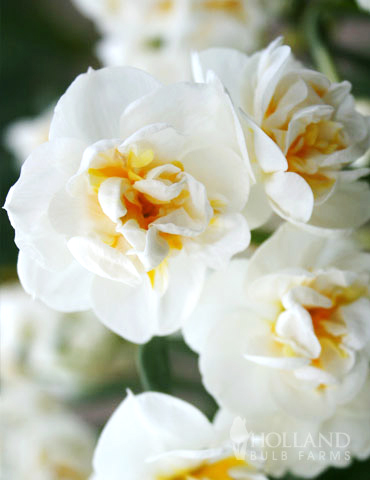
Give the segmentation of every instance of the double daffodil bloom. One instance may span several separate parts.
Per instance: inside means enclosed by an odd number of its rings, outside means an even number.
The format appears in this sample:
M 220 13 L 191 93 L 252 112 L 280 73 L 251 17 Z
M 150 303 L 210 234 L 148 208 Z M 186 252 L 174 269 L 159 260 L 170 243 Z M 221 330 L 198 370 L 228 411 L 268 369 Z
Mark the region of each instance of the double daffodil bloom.
M 225 271 L 216 273 L 210 277 L 206 284 L 198 306 L 184 327 L 185 339 L 200 355 L 200 368 L 205 386 L 222 407 L 245 418 L 255 432 L 279 431 L 292 433 L 311 432 L 315 437 L 321 432 L 347 432 L 352 439 L 347 451 L 363 459 L 368 454 L 370 418 L 368 408 L 370 378 L 369 371 L 370 337 L 370 255 L 358 251 L 348 238 L 329 239 L 315 236 L 286 224 L 259 248 L 250 260 L 234 260 Z M 311 458 L 318 467 L 338 463 L 344 459 L 326 457 L 325 462 Z
M 249 227 L 241 212 L 248 198 L 248 171 L 241 131 L 230 101 L 219 82 L 212 85 L 178 84 L 166 87 L 144 72 L 127 67 L 113 67 L 80 75 L 57 104 L 50 130 L 50 140 L 34 151 L 25 162 L 19 180 L 9 193 L 5 206 L 16 232 L 16 242 L 20 250 L 18 270 L 21 281 L 26 291 L 55 309 L 67 312 L 92 308 L 100 319 L 115 332 L 134 342 L 145 342 L 153 335 L 165 335 L 177 330 L 194 306 L 201 288 L 206 267 L 220 268 L 236 253 L 247 247 L 250 239 Z
M 263 220 L 262 207 L 266 218 L 272 210 L 286 220 L 317 232 L 323 229 L 330 230 L 355 228 L 369 220 L 370 191 L 367 184 L 357 180 L 368 173 L 368 169 L 350 169 L 351 165 L 366 152 L 370 144 L 370 120 L 355 110 L 354 100 L 350 93 L 351 86 L 348 82 L 332 83 L 322 74 L 306 68 L 293 57 L 290 47 L 281 44 L 281 39 L 277 39 L 265 49 L 249 57 L 237 51 L 226 49 L 213 49 L 207 50 L 194 57 L 195 78 L 199 81 L 206 80 L 209 70 L 221 79 L 231 96 L 239 113 L 244 132 L 255 183 L 251 190 L 251 200 L 247 208 L 252 228 Z

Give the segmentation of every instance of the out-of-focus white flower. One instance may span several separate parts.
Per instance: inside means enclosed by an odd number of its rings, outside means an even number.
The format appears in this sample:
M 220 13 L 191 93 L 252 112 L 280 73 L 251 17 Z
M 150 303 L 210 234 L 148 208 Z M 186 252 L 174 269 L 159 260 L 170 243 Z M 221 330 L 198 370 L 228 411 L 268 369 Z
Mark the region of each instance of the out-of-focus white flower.
M 131 65 L 148 71 L 165 82 L 191 79 L 190 51 L 213 47 L 233 47 L 249 53 L 260 46 L 260 37 L 266 22 L 266 12 L 257 0 L 161 0 L 135 1 L 119 0 L 114 2 L 103 0 L 93 2 L 86 0 L 75 0 L 76 5 L 88 16 L 92 18 L 104 36 L 97 49 L 98 54 L 104 65 Z
M 370 255 L 358 252 L 347 238 L 333 239 L 317 237 L 286 224 L 259 248 L 250 261 L 234 260 L 226 271 L 216 273 L 209 279 L 197 308 L 184 328 L 185 339 L 200 355 L 200 368 L 205 386 L 222 406 L 254 422 L 255 427 L 265 428 L 267 419 L 289 417 L 292 426 L 320 430 L 322 425 L 345 424 L 344 417 L 362 419 L 351 426 L 351 453 L 360 457 L 369 453 L 368 430 L 370 415 L 366 404 L 365 383 L 369 381 L 370 311 L 370 296 L 369 283 Z
M 40 145 L 48 140 L 49 130 L 53 113 L 53 109 L 49 108 L 35 118 L 18 120 L 10 125 L 7 129 L 5 135 L 5 141 L 8 148 L 14 155 L 17 161 L 18 166 L 20 167 L 33 150 Z
M 3 380 L 22 378 L 28 378 L 36 381 L 53 393 L 64 396 L 80 392 L 85 388 L 103 384 L 135 371 L 133 352 L 134 347 L 113 334 L 101 324 L 92 312 L 80 312 L 73 314 L 64 314 L 50 309 L 40 302 L 29 297 L 19 284 L 2 285 L 0 290 L 1 374 Z
M 248 480 L 266 480 L 265 476 L 258 472 L 257 468 L 243 459 L 236 458 L 229 438 L 231 423 L 222 422 L 222 428 L 217 421 L 213 424 L 195 407 L 179 399 L 164 394 L 149 392 L 135 396 L 129 393 L 108 422 L 100 437 L 94 456 L 94 479 L 126 480 L 179 480 L 190 478 L 195 480 L 214 479 L 232 480 L 238 478 Z
M 368 99 L 357 99 L 356 102 L 356 110 L 365 116 L 370 116 L 370 100 Z M 354 166 L 358 167 L 356 168 L 369 167 L 370 165 L 370 147 L 369 147 L 365 154 L 355 161 Z
M 370 11 L 370 0 L 357 0 L 358 5 L 362 8 L 366 10 Z
M 236 51 L 225 49 L 209 49 L 193 59 L 196 79 L 202 82 L 206 77 L 206 72 L 210 70 L 216 73 L 223 82 L 239 110 L 249 154 L 257 183 L 251 189 L 250 207 L 254 206 L 253 197 L 265 195 L 272 209 L 288 221 L 321 229 L 344 229 L 358 227 L 370 217 L 370 190 L 366 183 L 357 181 L 367 170 L 344 168 L 350 166 L 370 147 L 369 119 L 356 112 L 354 100 L 350 93 L 349 82 L 331 83 L 323 74 L 304 68 L 293 56 L 289 47 L 281 45 L 280 38 L 264 50 L 248 57 Z
M 242 135 L 229 99 L 218 82 L 208 85 L 180 84 L 164 87 L 148 74 L 128 67 L 115 67 L 84 73 L 76 79 L 56 107 L 50 131 L 50 141 L 35 150 L 25 162 L 19 179 L 9 192 L 5 207 L 16 232 L 15 240 L 20 250 L 18 272 L 25 290 L 51 307 L 65 312 L 92 309 L 105 324 L 131 341 L 145 342 L 154 334 L 162 335 L 174 332 L 193 308 L 201 288 L 206 267 L 219 268 L 250 243 L 250 232 L 242 214 L 248 195 L 248 167 L 244 157 Z
M 64 479 L 77 480 L 87 480 L 91 471 L 92 457 L 96 439 L 94 431 L 78 417 L 64 409 L 53 400 L 26 384 L 3 388 L 0 406 L 2 434 L 2 480 L 60 480 Z

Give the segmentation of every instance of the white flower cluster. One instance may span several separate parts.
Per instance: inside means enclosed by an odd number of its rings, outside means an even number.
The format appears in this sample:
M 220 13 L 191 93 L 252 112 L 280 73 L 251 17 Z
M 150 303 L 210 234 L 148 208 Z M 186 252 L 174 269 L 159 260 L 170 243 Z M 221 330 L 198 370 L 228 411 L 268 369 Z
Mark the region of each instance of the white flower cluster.
M 203 383 L 221 407 L 212 424 L 199 411 L 184 402 L 161 393 L 129 394 L 106 426 L 98 444 L 94 460 L 95 478 L 115 480 L 249 479 L 263 480 L 264 472 L 278 476 L 288 471 L 311 478 L 329 465 L 346 465 L 352 457 L 365 458 L 370 454 L 369 373 L 370 335 L 370 254 L 361 253 L 347 234 L 370 219 L 370 190 L 363 178 L 369 171 L 353 165 L 370 147 L 370 120 L 356 111 L 348 82 L 332 83 L 322 74 L 306 69 L 279 40 L 250 57 L 231 49 L 212 49 L 193 56 L 195 83 L 177 83 L 165 86 L 144 72 L 128 67 L 112 67 L 79 75 L 59 101 L 54 112 L 48 142 L 35 149 L 23 165 L 20 177 L 9 193 L 6 204 L 19 249 L 18 272 L 25 291 L 62 312 L 93 310 L 104 324 L 131 342 L 145 343 L 155 335 L 167 335 L 182 329 L 186 341 L 199 355 Z M 272 432 L 290 444 L 287 457 L 269 458 L 267 452 L 279 453 L 283 445 L 259 442 L 264 462 L 255 459 L 248 445 L 235 455 L 234 442 L 243 443 L 245 439 L 232 422 L 237 417 L 245 418 L 246 428 L 260 438 Z M 231 259 L 249 246 L 252 230 L 264 224 L 273 213 L 285 223 L 248 258 Z M 344 434 L 351 439 L 344 456 L 322 455 L 317 446 L 326 433 Z M 298 451 L 297 437 L 304 448 L 304 459 Z M 308 453 L 307 435 L 316 448 Z
M 190 51 L 213 47 L 227 47 L 236 48 L 249 53 L 259 47 L 268 16 L 266 13 L 267 5 L 262 5 L 260 0 L 73 0 L 77 8 L 88 17 L 92 19 L 102 35 L 102 40 L 98 43 L 97 50 L 98 57 L 105 66 L 120 65 L 131 65 L 146 70 L 164 82 L 179 81 L 191 78 Z
M 6 384 L 16 381 L 34 381 L 56 396 L 66 398 L 81 394 L 84 390 L 94 388 L 120 379 L 134 368 L 134 357 L 135 347 L 112 333 L 102 325 L 93 313 L 89 311 L 72 313 L 57 312 L 27 295 L 18 283 L 11 283 L 0 286 L 0 352 L 2 383 Z
M 76 415 L 67 410 L 50 397 L 37 390 L 30 383 L 14 384 L 10 389 L 2 387 L 2 393 L 0 405 L 2 440 L 2 453 L 1 476 L 2 480 L 88 480 L 92 470 L 91 463 L 96 437 L 94 429 L 84 422 Z

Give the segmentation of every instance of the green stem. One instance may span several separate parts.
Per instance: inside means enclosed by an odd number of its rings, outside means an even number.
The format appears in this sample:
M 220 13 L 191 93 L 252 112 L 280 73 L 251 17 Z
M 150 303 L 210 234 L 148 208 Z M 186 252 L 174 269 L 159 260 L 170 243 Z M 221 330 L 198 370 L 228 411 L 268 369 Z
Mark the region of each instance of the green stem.
M 307 7 L 303 20 L 304 24 L 304 30 L 309 48 L 313 59 L 318 69 L 328 77 L 332 82 L 339 82 L 339 76 L 336 68 L 329 51 L 323 40 L 323 36 L 321 32 L 322 22 L 322 18 L 324 15 L 324 11 L 321 4 L 320 6 L 317 2 L 310 2 Z
M 144 390 L 149 391 L 157 391 L 165 393 L 170 393 L 171 377 L 171 373 L 167 340 L 165 337 L 153 337 L 149 342 L 139 347 L 138 356 L 138 370 L 141 383 Z

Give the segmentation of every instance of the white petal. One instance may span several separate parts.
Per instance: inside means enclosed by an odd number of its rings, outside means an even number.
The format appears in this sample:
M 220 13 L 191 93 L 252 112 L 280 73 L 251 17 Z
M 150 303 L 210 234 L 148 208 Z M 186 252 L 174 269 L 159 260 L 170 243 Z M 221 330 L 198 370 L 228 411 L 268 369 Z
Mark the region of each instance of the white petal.
M 325 229 L 344 229 L 357 228 L 366 222 L 370 217 L 370 187 L 364 182 L 356 182 L 352 183 L 339 183 L 331 196 L 325 203 L 316 207 L 313 212 L 309 225 Z
M 310 366 L 305 366 L 294 371 L 295 377 L 305 383 L 306 385 L 309 384 L 311 388 L 316 388 L 321 385 L 332 386 L 338 383 L 335 377 L 323 369 Z
M 154 335 L 167 335 L 178 330 L 194 308 L 198 299 L 203 285 L 205 269 L 203 265 L 193 263 L 184 255 L 178 255 L 168 260 L 168 267 L 160 268 L 155 274 L 153 287 L 147 274 L 142 275 L 142 283 L 136 287 L 127 286 L 119 282 L 115 282 L 101 278 L 95 280 L 93 286 L 93 308 L 104 324 L 123 337 L 136 343 L 145 343 Z M 158 278 L 162 275 L 167 278 Z M 166 288 L 163 293 L 163 284 Z
M 104 213 L 115 223 L 128 212 L 125 206 L 122 201 L 122 197 L 124 192 L 123 184 L 124 182 L 122 178 L 115 177 L 111 177 L 104 181 L 100 186 L 98 193 L 98 199 Z
M 369 359 L 367 355 L 363 353 L 359 353 L 357 356 L 356 361 L 353 367 L 350 371 L 344 378 L 334 395 L 336 402 L 340 405 L 344 405 L 349 402 L 355 399 L 363 387 L 368 377 L 369 367 Z
M 344 338 L 344 343 L 351 348 L 358 350 L 362 349 L 370 340 L 370 300 L 366 298 L 361 298 L 356 301 L 344 306 L 340 308 L 340 314 L 346 324 L 348 333 Z
M 209 48 L 211 49 L 204 50 L 194 55 L 193 62 L 193 70 L 195 81 L 200 82 L 204 82 L 208 71 L 213 71 L 220 79 L 230 94 L 236 104 L 240 104 L 239 100 L 240 84 L 243 77 L 244 71 L 249 59 L 245 54 L 233 49 L 223 48 Z
M 211 268 L 217 269 L 224 268 L 233 255 L 242 251 L 248 247 L 251 236 L 249 228 L 243 215 L 239 214 L 226 214 L 215 216 L 205 232 L 197 237 L 196 242 L 186 247 L 199 259 Z
M 188 465 L 190 460 L 174 459 L 168 463 L 159 458 L 155 463 L 146 461 L 155 455 L 178 449 L 202 449 L 212 441 L 213 430 L 207 419 L 199 410 L 183 401 L 160 393 L 149 392 L 136 396 L 130 395 L 122 402 L 105 427 L 100 437 L 95 453 L 93 464 L 98 478 L 108 478 L 112 480 L 122 480 L 122 476 L 135 480 L 156 478 L 161 474 L 171 474 Z
M 123 153 L 136 148 L 140 152 L 144 151 L 152 148 L 155 158 L 163 162 L 171 162 L 178 158 L 179 153 L 184 150 L 186 142 L 186 137 L 180 133 L 171 126 L 166 123 L 156 123 L 144 126 L 125 139 L 125 141 L 119 146 L 119 150 Z
M 177 182 L 173 183 L 169 185 L 160 180 L 152 179 L 138 180 L 134 185 L 135 190 L 148 195 L 152 197 L 157 200 L 165 202 L 169 202 L 178 196 L 184 188 L 184 184 L 186 181 L 185 176 Z M 157 167 L 162 170 L 163 170 L 163 167 Z
M 272 214 L 272 209 L 262 184 L 260 183 L 256 183 L 258 184 L 252 185 L 246 206 L 243 210 L 243 214 L 247 220 L 250 230 L 260 227 L 268 221 Z
M 228 146 L 239 154 L 241 150 L 239 137 L 237 132 L 235 115 L 230 104 L 230 101 L 224 92 L 214 85 L 179 83 L 161 88 L 130 105 L 125 111 L 121 118 L 121 135 L 124 139 L 146 125 L 158 123 L 165 123 L 172 126 L 181 134 L 188 136 L 188 142 L 189 148 L 193 149 L 211 145 L 217 140 L 218 143 Z
M 164 335 L 172 333 L 181 327 L 185 321 L 193 311 L 199 298 L 204 282 L 206 268 L 202 263 L 191 259 L 185 254 L 180 254 L 173 257 L 168 260 L 168 288 L 160 299 L 159 306 L 157 333 L 159 335 Z
M 195 310 L 186 322 L 183 328 L 183 333 L 185 340 L 193 350 L 200 352 L 204 347 L 206 341 L 212 329 L 219 322 L 223 321 L 224 312 L 230 309 L 238 307 L 238 301 L 242 306 L 245 301 L 245 294 L 244 281 L 248 262 L 243 259 L 234 259 L 224 269 L 214 272 L 207 278 L 200 298 L 197 306 Z
M 150 286 L 149 277 L 143 275 L 142 283 L 138 286 L 132 286 L 119 282 L 100 277 L 95 277 L 92 289 L 92 308 L 101 321 L 109 328 L 119 335 L 128 340 L 135 343 L 146 343 L 157 332 L 158 312 L 158 297 Z
M 258 66 L 259 70 L 257 73 L 259 80 L 254 93 L 254 112 L 257 123 L 260 124 L 273 95 L 275 88 L 282 76 L 286 71 L 286 66 L 292 60 L 291 48 L 285 45 L 278 45 L 278 43 L 272 42 L 265 50 L 261 52 L 261 58 Z
M 313 275 L 298 268 L 294 269 L 290 268 L 285 271 L 269 274 L 259 277 L 252 281 L 251 275 L 256 266 L 254 261 L 249 264 L 247 271 L 246 283 L 248 296 L 251 301 L 254 300 L 267 307 L 267 305 L 271 308 L 275 303 L 275 309 L 270 311 L 272 316 L 274 311 L 276 316 L 281 312 L 281 303 L 283 298 L 293 289 L 309 281 L 313 278 Z M 250 259 L 254 260 L 254 256 Z
M 36 262 L 20 251 L 18 261 L 18 274 L 23 287 L 31 296 L 41 299 L 45 304 L 54 309 L 66 312 L 85 310 L 91 308 L 91 300 L 90 293 L 93 276 L 91 273 L 81 267 L 77 262 L 73 261 L 65 270 L 59 271 L 50 271 L 43 268 Z
M 130 258 L 125 254 L 116 249 L 105 244 L 101 241 L 90 237 L 76 237 L 71 238 L 68 242 L 68 247 L 75 258 L 81 265 L 89 271 L 103 277 L 123 282 L 132 285 L 137 285 L 141 282 L 141 277 Z
M 279 316 L 275 326 L 276 332 L 283 342 L 287 342 L 296 352 L 312 358 L 316 358 L 320 355 L 321 347 L 314 331 L 310 314 L 303 308 L 298 306 L 297 306 L 281 313 Z
M 77 169 L 81 158 L 84 146 L 80 142 L 65 139 L 46 143 L 36 149 L 24 163 L 19 180 L 9 191 L 5 205 L 12 225 L 16 231 L 16 243 L 19 248 L 26 251 L 46 267 L 57 269 L 65 267 L 71 260 L 65 244 L 64 238 L 56 233 L 50 223 L 48 212 L 49 205 L 55 195 L 62 187 L 69 176 L 71 168 Z
M 205 231 L 210 220 L 213 212 L 208 200 L 207 193 L 205 186 L 186 173 L 182 173 L 182 177 L 185 179 L 189 196 L 184 207 L 177 208 L 166 215 L 155 220 L 152 224 L 160 231 L 177 235 L 193 237 L 198 235 Z
M 288 290 L 290 291 L 282 297 L 282 304 L 286 310 L 301 305 L 305 307 L 315 307 L 330 308 L 332 305 L 332 301 L 326 296 L 321 294 L 317 291 L 312 288 L 301 285 Z
M 247 310 L 230 312 L 225 316 L 222 324 L 218 323 L 217 328 L 214 328 L 208 338 L 200 357 L 199 364 L 203 382 L 206 388 L 215 398 L 218 403 L 223 407 L 249 417 L 262 412 L 266 415 L 277 408 L 270 394 L 270 377 L 276 375 L 276 370 L 265 367 L 249 361 L 244 358 L 245 348 L 245 340 L 261 333 L 261 328 L 269 328 L 258 316 Z
M 251 159 L 257 162 L 265 173 L 269 173 L 282 171 L 286 171 L 288 167 L 288 163 L 285 156 L 278 146 L 246 113 L 241 110 L 242 122 L 247 140 L 248 151 Z
M 185 171 L 189 173 L 206 187 L 209 200 L 225 197 L 226 206 L 222 209 L 222 213 L 236 211 L 240 211 L 245 205 L 247 201 L 249 189 L 249 178 L 247 169 L 240 156 L 236 155 L 234 151 L 226 148 L 214 142 L 213 144 L 204 149 L 192 150 L 183 155 L 180 159 L 184 166 Z
M 301 357 L 278 357 L 258 355 L 245 354 L 244 358 L 259 365 L 276 369 L 287 370 L 294 370 L 303 366 L 307 364 L 307 360 L 306 360 Z
M 63 188 L 53 196 L 53 198 L 50 202 L 48 212 L 49 221 L 54 231 L 63 236 L 63 241 L 66 247 L 65 237 L 68 237 L 85 233 L 91 230 L 92 225 L 87 216 L 86 199 L 82 195 L 73 197 Z
M 153 225 L 147 230 L 140 228 L 136 220 L 130 219 L 121 226 L 117 226 L 117 231 L 123 235 L 132 247 L 133 248 L 126 253 L 137 255 L 143 265 L 145 271 L 149 271 L 156 267 L 165 259 L 169 252 L 169 245 L 158 233 L 158 231 Z
M 294 370 L 308 364 L 309 360 L 300 356 L 288 357 L 282 354 L 281 349 L 274 339 L 272 335 L 265 335 L 261 336 L 255 335 L 251 338 L 246 340 L 246 344 L 244 358 L 259 365 L 265 366 L 271 368 L 286 370 Z
M 260 246 L 251 258 L 248 268 L 248 281 L 251 282 L 255 279 L 271 273 L 272 274 L 280 270 L 295 269 L 299 268 L 309 270 L 320 264 L 318 260 L 320 254 L 325 248 L 327 240 L 323 238 L 312 235 L 286 223 L 279 228 L 273 235 Z
M 316 422 L 328 418 L 334 414 L 336 406 L 335 401 L 328 393 L 327 389 L 320 391 L 316 389 L 304 388 L 300 379 L 295 379 L 290 372 L 283 372 L 280 376 L 277 371 L 271 380 L 271 391 L 273 398 L 278 404 L 281 409 L 289 416 L 294 416 L 306 421 Z
M 95 71 L 91 69 L 86 73 L 77 77 L 57 104 L 50 129 L 50 139 L 61 138 L 76 138 L 84 140 L 87 144 L 91 144 L 99 140 L 119 137 L 119 119 L 124 109 L 132 102 L 161 86 L 159 82 L 145 72 L 129 67 L 112 67 Z
M 291 172 L 276 172 L 268 177 L 265 182 L 265 186 L 266 192 L 270 199 L 273 209 L 284 218 L 306 223 L 310 218 L 312 214 L 314 203 L 314 197 L 311 189 L 305 180 L 298 174 Z

